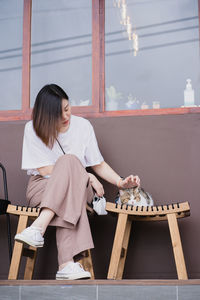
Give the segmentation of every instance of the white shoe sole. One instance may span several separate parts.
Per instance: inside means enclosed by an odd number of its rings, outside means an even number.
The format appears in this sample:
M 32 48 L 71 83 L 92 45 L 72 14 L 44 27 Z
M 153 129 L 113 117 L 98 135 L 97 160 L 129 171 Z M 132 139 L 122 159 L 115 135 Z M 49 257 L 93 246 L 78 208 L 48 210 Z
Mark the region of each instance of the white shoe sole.
M 43 247 L 44 243 L 45 242 L 41 242 L 35 243 L 35 241 L 28 239 L 29 238 L 23 235 L 24 234 L 18 233 L 20 234 L 16 234 L 14 239 L 19 242 L 24 243 L 25 243 L 36 248 Z
M 56 274 L 56 280 L 71 280 L 86 279 L 90 279 L 91 277 L 91 276 L 90 272 L 79 272 L 81 273 L 71 274 Z

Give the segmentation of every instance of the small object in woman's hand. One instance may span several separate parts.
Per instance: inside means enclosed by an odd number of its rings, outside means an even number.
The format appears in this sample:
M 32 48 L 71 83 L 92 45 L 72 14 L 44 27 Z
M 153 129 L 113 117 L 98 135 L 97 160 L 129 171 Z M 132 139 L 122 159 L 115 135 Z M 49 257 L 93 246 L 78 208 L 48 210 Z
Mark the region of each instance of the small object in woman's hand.
M 92 201 L 94 211 L 99 215 L 107 215 L 107 211 L 105 210 L 106 206 L 106 201 L 104 197 L 98 197 L 96 194 L 93 199 L 93 203 Z

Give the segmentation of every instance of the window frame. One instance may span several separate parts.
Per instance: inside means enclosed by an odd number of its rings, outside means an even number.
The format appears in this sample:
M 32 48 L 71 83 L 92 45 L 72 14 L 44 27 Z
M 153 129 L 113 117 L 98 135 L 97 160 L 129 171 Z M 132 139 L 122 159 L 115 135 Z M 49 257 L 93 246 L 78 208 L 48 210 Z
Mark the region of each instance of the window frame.
M 169 108 L 157 109 L 148 109 L 109 111 L 105 111 L 105 0 L 92 0 L 92 105 L 86 106 L 72 106 L 72 113 L 84 117 L 93 117 L 97 118 L 101 117 L 120 116 L 131 116 L 154 115 L 182 114 L 195 113 L 200 113 L 200 107 Z M 31 59 L 31 28 L 32 6 L 32 0 L 24 0 L 23 15 L 23 33 L 22 56 L 22 105 L 21 110 L 6 110 L 0 111 L 0 121 L 29 120 L 31 116 L 32 109 L 30 107 L 30 81 Z M 200 0 L 198 0 L 199 31 L 199 38 L 200 36 Z

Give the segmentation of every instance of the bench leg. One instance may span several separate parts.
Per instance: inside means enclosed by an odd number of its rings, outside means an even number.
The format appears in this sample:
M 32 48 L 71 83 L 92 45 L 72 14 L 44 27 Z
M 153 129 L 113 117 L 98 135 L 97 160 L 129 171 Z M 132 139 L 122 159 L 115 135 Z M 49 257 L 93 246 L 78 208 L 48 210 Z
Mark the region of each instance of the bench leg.
M 179 280 L 184 280 L 188 279 L 185 263 L 182 247 L 180 235 L 178 225 L 177 219 L 175 214 L 167 214 L 168 221 L 171 238 L 174 255 L 176 266 L 178 277 Z
M 91 279 L 93 280 L 95 279 L 94 274 L 92 259 L 90 248 L 88 251 L 87 249 L 87 253 L 85 257 L 80 260 L 81 265 L 82 265 L 85 270 L 90 272 L 91 274 Z
M 128 218 L 128 214 L 119 214 L 118 216 L 118 220 L 115 235 L 112 251 L 110 263 L 108 273 L 107 279 L 122 279 L 127 250 L 128 246 L 129 239 L 131 226 L 131 222 Z
M 117 273 L 116 279 L 122 279 L 124 268 L 126 258 L 127 254 L 129 240 L 131 228 L 132 222 L 130 219 L 127 219 L 127 222 L 124 237 L 122 246 L 122 250 L 121 253 L 120 260 Z
M 24 280 L 30 280 L 32 279 L 34 270 L 35 262 L 37 254 L 37 248 L 30 246 L 29 246 L 27 250 L 28 250 L 28 254 L 26 262 L 24 277 Z
M 8 278 L 9 280 L 13 279 L 17 279 L 22 255 L 23 248 L 23 244 L 19 242 L 15 241 L 12 256 L 9 272 Z M 18 224 L 17 233 L 18 233 L 25 229 L 27 225 L 28 220 L 28 216 L 21 216 L 20 215 Z

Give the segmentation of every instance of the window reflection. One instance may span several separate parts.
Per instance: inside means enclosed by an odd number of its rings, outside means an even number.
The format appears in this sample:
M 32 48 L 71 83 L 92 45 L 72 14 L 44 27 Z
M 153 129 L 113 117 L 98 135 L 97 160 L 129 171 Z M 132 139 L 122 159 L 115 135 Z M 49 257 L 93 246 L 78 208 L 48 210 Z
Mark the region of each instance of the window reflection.
M 0 90 L 1 99 L 0 102 L 0 110 L 17 110 L 21 109 L 21 102 L 22 70 L 22 35 L 23 13 L 23 0 L 0 0 L 0 41 L 1 39 L 0 48 L 0 83 L 1 81 Z
M 91 105 L 92 83 L 92 20 L 92 4 L 91 0 L 65 0 L 61 1 L 53 0 L 34 0 L 32 11 L 32 45 L 31 68 L 31 105 L 32 107 L 38 91 L 44 85 L 48 83 L 56 83 L 66 90 L 72 106 L 84 106 Z
M 106 110 L 143 109 L 149 109 L 168 108 L 199 105 L 199 89 L 200 85 L 199 70 L 199 36 L 198 13 L 198 0 L 176 0 L 172 1 L 152 0 L 139 1 L 137 0 L 128 1 L 108 0 L 106 3 L 106 51 L 105 55 L 106 67 Z M 192 88 L 194 92 L 194 101 L 185 101 L 185 95 L 187 79 L 191 80 Z M 135 35 L 137 43 L 133 44 Z M 192 97 L 191 91 L 188 97 Z

